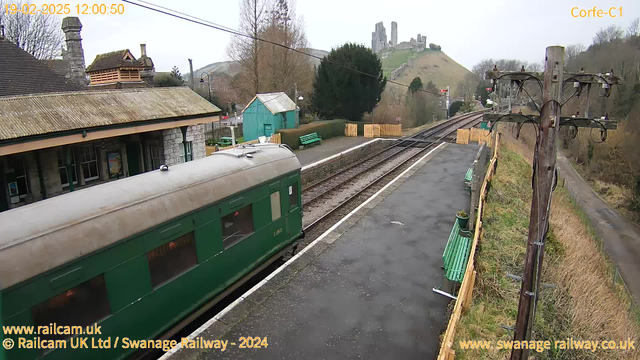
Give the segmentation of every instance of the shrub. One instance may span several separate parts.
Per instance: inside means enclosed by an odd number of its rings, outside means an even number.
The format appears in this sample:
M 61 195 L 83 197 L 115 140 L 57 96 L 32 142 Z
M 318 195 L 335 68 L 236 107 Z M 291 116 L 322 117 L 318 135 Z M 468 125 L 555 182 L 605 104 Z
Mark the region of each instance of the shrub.
M 315 121 L 309 124 L 300 125 L 298 129 L 284 129 L 278 130 L 282 137 L 281 140 L 283 144 L 286 144 L 293 149 L 297 149 L 300 145 L 300 136 L 301 136 L 316 132 L 323 140 L 338 136 L 344 136 L 345 122 L 347 121 L 338 119 L 339 120 L 319 121 Z

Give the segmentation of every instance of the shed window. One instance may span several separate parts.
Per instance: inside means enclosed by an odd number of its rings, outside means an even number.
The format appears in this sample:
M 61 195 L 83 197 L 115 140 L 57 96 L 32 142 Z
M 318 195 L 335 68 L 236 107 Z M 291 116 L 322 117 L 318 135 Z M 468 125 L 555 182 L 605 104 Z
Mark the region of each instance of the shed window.
M 281 216 L 280 194 L 280 192 L 279 191 L 271 194 L 270 198 L 271 202 L 271 209 L 272 221 L 274 221 L 280 218 Z
M 80 326 L 84 327 L 99 321 L 112 313 L 111 312 L 103 273 L 73 288 L 67 290 L 33 307 L 32 312 L 33 321 L 35 326 L 49 326 L 49 324 L 54 323 L 58 326 Z M 51 339 L 68 337 L 70 335 L 50 335 L 45 338 Z
M 232 246 L 254 232 L 252 213 L 252 205 L 248 205 L 225 216 L 221 219 L 223 232 L 223 247 L 226 249 Z
M 290 185 L 289 186 L 289 198 L 290 208 L 296 207 L 298 204 L 298 187 L 297 182 Z
M 194 233 L 191 232 L 160 246 L 148 252 L 148 260 L 151 278 L 152 287 L 156 287 L 191 268 L 197 265 L 197 260 L 196 247 L 194 239 Z

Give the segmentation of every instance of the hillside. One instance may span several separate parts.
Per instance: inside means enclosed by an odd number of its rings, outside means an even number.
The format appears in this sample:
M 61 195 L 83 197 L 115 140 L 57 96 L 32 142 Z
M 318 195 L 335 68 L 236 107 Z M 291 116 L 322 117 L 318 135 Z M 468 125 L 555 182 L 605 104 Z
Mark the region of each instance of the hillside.
M 223 73 L 230 76 L 234 76 L 239 70 L 234 61 L 225 61 L 221 62 L 217 62 L 209 64 L 201 68 L 194 70 L 194 74 L 200 74 L 204 72 L 211 73 Z M 323 50 L 315 49 L 307 49 L 306 52 L 312 55 L 322 57 L 326 56 L 329 52 Z M 315 58 L 309 57 L 311 64 L 317 66 L 320 64 L 320 60 Z
M 412 50 L 405 50 L 393 51 L 387 54 L 382 60 L 384 74 L 391 80 L 390 73 L 399 67 L 404 63 L 409 63 L 399 74 L 394 80 L 404 84 L 409 84 L 413 78 L 420 77 L 424 85 L 429 81 L 435 83 L 437 87 L 442 89 L 449 85 L 454 93 L 454 87 L 464 79 L 466 75 L 472 73 L 441 51 L 436 51 L 427 49 L 415 54 Z M 395 87 L 391 83 L 389 87 Z

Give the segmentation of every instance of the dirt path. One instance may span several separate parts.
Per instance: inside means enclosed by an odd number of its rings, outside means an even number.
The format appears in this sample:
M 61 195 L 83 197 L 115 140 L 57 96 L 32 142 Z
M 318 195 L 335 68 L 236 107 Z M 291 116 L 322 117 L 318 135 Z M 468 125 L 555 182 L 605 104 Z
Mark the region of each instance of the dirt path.
M 557 164 L 559 171 L 560 177 L 566 179 L 565 187 L 574 195 L 577 202 L 586 213 L 599 236 L 604 240 L 605 249 L 618 269 L 636 303 L 640 303 L 640 228 L 624 219 L 614 210 L 600 198 L 572 167 L 567 159 L 563 155 L 558 155 Z

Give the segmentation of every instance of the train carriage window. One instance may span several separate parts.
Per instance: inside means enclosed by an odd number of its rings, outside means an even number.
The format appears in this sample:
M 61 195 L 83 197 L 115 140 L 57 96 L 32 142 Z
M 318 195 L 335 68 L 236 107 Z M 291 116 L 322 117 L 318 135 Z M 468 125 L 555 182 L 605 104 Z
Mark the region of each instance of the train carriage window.
M 67 290 L 37 305 L 32 308 L 32 315 L 35 326 L 49 326 L 49 324 L 54 323 L 59 326 L 87 326 L 97 322 L 111 314 L 103 273 L 73 288 Z M 53 335 L 46 338 L 49 339 L 64 338 L 69 335 Z
M 271 194 L 270 198 L 271 202 L 271 209 L 272 221 L 274 221 L 280 218 L 281 216 L 280 191 Z
M 290 185 L 289 186 L 289 196 L 290 208 L 292 208 L 298 205 L 298 187 L 297 182 Z
M 193 231 L 174 240 L 160 246 L 148 252 L 148 260 L 151 278 L 152 287 L 156 287 L 176 276 L 197 265 L 197 257 L 196 248 Z
M 243 239 L 254 232 L 252 213 L 252 205 L 248 205 L 225 216 L 221 219 L 223 232 L 223 247 L 225 250 Z

